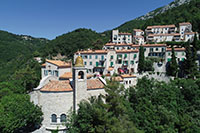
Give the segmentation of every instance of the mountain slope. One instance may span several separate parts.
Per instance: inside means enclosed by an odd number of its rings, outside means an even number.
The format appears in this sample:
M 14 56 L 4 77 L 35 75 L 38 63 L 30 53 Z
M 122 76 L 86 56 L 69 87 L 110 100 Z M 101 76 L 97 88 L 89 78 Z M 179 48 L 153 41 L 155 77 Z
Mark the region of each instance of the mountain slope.
M 0 81 L 6 79 L 30 59 L 35 51 L 39 49 L 42 45 L 45 45 L 48 41 L 47 39 L 39 38 L 34 38 L 30 36 L 22 35 L 17 35 L 4 31 L 0 31 L 0 51 L 1 49 L 0 56 Z
M 78 29 L 76 30 L 62 35 L 57 37 L 46 45 L 41 52 L 45 53 L 44 54 L 44 56 L 55 56 L 60 53 L 61 55 L 65 55 L 70 58 L 72 58 L 75 51 L 76 52 L 78 50 L 90 48 L 96 49 L 100 49 L 107 40 L 108 42 L 108 37 L 104 36 L 103 35 L 89 29 Z
M 123 24 L 116 28 L 124 32 L 133 32 L 131 31 L 135 28 L 139 28 L 144 30 L 147 26 L 152 25 L 157 25 L 172 24 L 176 24 L 176 25 L 181 22 L 191 22 L 193 25 L 193 31 L 198 31 L 199 33 L 200 29 L 197 27 L 200 27 L 200 0 L 190 0 L 190 2 L 186 1 L 186 2 L 181 4 L 179 3 L 180 5 L 167 10 L 162 13 L 154 15 L 153 14 L 153 18 L 149 18 L 141 19 L 145 17 L 143 16 L 127 22 Z M 172 5 L 174 5 L 175 2 L 177 5 L 177 1 L 175 1 L 171 3 L 167 6 Z M 164 8 L 158 8 L 160 9 L 156 9 L 161 11 Z M 182 2 L 184 1 L 182 0 L 181 0 Z M 154 13 L 156 12 L 155 10 Z M 180 3 L 180 0 L 179 1 Z

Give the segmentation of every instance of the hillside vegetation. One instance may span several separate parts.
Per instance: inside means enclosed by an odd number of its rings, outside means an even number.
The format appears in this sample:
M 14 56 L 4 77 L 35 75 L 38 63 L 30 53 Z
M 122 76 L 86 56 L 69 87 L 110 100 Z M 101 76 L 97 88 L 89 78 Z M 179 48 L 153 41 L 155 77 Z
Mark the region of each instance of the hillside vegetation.
M 62 35 L 57 37 L 46 45 L 43 52 L 44 54 L 44 56 L 56 56 L 59 52 L 61 55 L 65 55 L 69 57 L 70 58 L 72 58 L 73 54 L 78 50 L 90 48 L 95 49 L 99 49 L 108 41 L 108 37 L 104 36 L 103 35 L 89 29 L 78 29 L 76 30 Z
M 184 4 L 166 11 L 163 13 L 157 15 L 152 18 L 144 20 L 139 19 L 135 19 L 127 22 L 123 24 L 116 28 L 117 29 L 124 32 L 133 32 L 131 31 L 135 28 L 140 28 L 144 30 L 147 26 L 152 25 L 163 25 L 174 24 L 178 25 L 178 23 L 183 22 L 191 22 L 193 26 L 193 31 L 195 31 L 200 32 L 200 28 L 199 30 L 200 24 L 200 0 L 191 0 L 191 2 L 187 3 Z
M 0 81 L 7 80 L 10 75 L 11 75 L 17 70 L 26 64 L 28 60 L 32 58 L 33 53 L 38 50 L 41 46 L 46 44 L 49 41 L 46 39 L 41 39 L 35 38 L 28 36 L 21 35 L 17 35 L 4 31 L 0 31 L 0 51 L 1 49 L 0 56 Z

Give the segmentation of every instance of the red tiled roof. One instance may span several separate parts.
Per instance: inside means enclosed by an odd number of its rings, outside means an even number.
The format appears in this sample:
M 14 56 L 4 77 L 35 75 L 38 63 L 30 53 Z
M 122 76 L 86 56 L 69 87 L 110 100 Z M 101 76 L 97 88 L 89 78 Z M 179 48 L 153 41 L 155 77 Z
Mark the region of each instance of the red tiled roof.
M 134 36 L 134 38 L 145 38 L 142 36 Z
M 123 75 L 119 75 L 123 78 L 128 78 L 135 77 L 133 78 L 137 77 L 135 75 L 125 74 Z
M 53 92 L 59 92 L 68 91 L 72 91 L 73 90 L 68 80 L 66 81 L 51 81 L 43 87 L 40 91 Z
M 90 89 L 88 90 L 93 89 L 100 89 L 104 88 L 104 84 L 98 79 L 88 79 L 87 82 L 87 89 Z
M 147 36 L 174 36 L 176 34 L 150 34 Z
M 147 47 L 166 47 L 166 44 L 145 44 L 143 45 L 140 46 Z
M 71 67 L 71 63 L 63 62 L 65 61 L 55 60 L 50 60 L 46 59 L 46 62 L 53 64 L 59 67 Z M 44 67 L 44 64 L 43 65 Z M 45 65 L 46 65 L 46 64 L 45 63 Z
M 189 22 L 182 22 L 184 23 L 179 23 L 180 26 L 187 25 L 191 25 L 191 23 Z
M 84 51 L 78 51 L 75 53 L 88 54 L 105 54 L 109 51 L 105 50 L 86 50 Z
M 72 79 L 72 72 L 65 72 L 65 73 L 58 78 L 62 79 Z
M 110 67 L 106 70 L 111 71 L 115 68 L 114 67 Z
M 185 51 L 185 48 L 174 48 L 174 51 Z M 166 51 L 172 51 L 172 48 L 167 48 Z
M 121 43 L 106 43 L 105 46 L 128 46 L 133 44 Z
M 133 35 L 130 33 L 124 32 L 120 32 L 119 35 Z
M 126 53 L 139 52 L 139 50 L 138 49 L 130 50 L 122 49 L 124 50 L 116 50 L 116 53 Z
M 194 35 L 196 33 L 194 32 L 187 32 L 183 34 L 187 35 Z
M 156 28 L 172 28 L 177 26 L 173 25 L 156 25 L 154 26 L 148 26 L 147 29 Z
M 133 31 L 140 32 L 145 32 L 143 30 L 139 29 L 133 29 Z

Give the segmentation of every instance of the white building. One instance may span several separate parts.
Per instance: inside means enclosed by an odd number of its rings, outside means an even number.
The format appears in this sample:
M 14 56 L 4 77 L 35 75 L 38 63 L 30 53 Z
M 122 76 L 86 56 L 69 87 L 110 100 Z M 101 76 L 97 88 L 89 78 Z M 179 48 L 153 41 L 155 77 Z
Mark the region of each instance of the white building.
M 53 130 L 57 130 L 61 133 L 67 132 L 66 131 L 66 126 L 64 125 L 66 121 L 67 113 L 70 109 L 75 110 L 77 110 L 78 106 L 77 106 L 80 101 L 84 99 L 86 100 L 90 97 L 93 96 L 97 96 L 100 94 L 104 95 L 105 93 L 104 88 L 105 82 L 106 81 L 101 78 L 91 79 L 87 79 L 87 69 L 84 67 L 82 58 L 81 57 L 77 57 L 75 65 L 73 68 L 73 80 L 58 80 L 58 78 L 54 75 L 49 75 L 45 77 L 41 80 L 40 85 L 36 88 L 35 88 L 33 92 L 30 93 L 31 99 L 36 105 L 40 106 L 44 115 L 43 116 L 42 127 L 37 132 L 47 133 L 51 133 Z
M 42 78 L 43 78 L 49 75 L 52 75 L 58 78 L 66 72 L 72 72 L 72 66 L 71 62 L 66 62 L 58 60 L 50 60 L 46 59 L 46 63 L 42 64 L 41 74 Z
M 119 30 L 113 30 L 112 33 L 112 42 L 115 43 L 125 43 L 129 44 L 132 43 L 132 34 L 130 33 L 125 33 L 121 32 L 120 34 Z
M 187 33 L 192 32 L 192 24 L 188 22 L 182 22 L 184 23 L 179 23 L 179 32 L 181 36 L 181 40 L 186 40 L 184 38 L 184 34 Z

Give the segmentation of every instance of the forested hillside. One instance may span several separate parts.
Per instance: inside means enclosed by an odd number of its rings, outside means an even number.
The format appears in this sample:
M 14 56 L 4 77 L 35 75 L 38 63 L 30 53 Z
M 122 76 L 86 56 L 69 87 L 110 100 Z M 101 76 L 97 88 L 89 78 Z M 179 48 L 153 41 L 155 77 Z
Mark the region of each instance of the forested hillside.
M 0 51 L 1 49 L 0 56 L 0 81 L 7 80 L 10 75 L 11 75 L 17 70 L 26 64 L 28 60 L 32 57 L 34 52 L 38 50 L 41 46 L 46 44 L 49 41 L 46 39 L 38 38 L 34 38 L 29 36 L 21 35 L 17 35 L 4 31 L 0 31 Z
M 62 35 L 57 37 L 46 45 L 44 49 L 44 51 L 40 51 L 44 53 L 44 56 L 50 56 L 48 55 L 55 56 L 59 53 L 62 55 L 67 55 L 70 59 L 76 51 L 81 49 L 85 49 L 89 48 L 98 49 L 102 48 L 103 44 L 105 44 L 109 39 L 110 38 L 103 35 L 89 29 L 78 29 L 76 30 Z
M 163 13 L 157 15 L 152 18 L 144 20 L 139 19 L 135 19 L 125 23 L 116 28 L 124 32 L 124 31 L 129 32 L 133 32 L 131 31 L 135 28 L 140 28 L 144 30 L 147 26 L 151 25 L 155 25 L 176 24 L 176 25 L 181 22 L 191 22 L 193 26 L 193 31 L 197 31 L 200 32 L 200 0 L 191 0 L 191 2 L 190 3 L 186 3 L 177 7 L 170 9 Z

